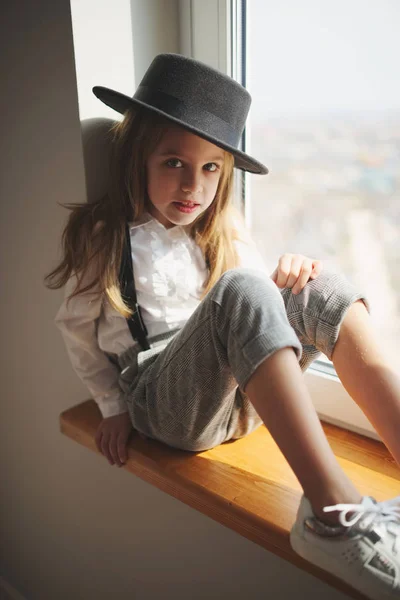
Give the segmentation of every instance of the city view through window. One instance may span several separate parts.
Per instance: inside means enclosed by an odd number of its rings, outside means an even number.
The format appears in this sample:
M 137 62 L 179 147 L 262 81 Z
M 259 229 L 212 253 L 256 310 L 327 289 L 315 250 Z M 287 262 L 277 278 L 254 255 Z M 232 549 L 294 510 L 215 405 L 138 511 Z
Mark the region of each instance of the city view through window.
M 400 51 L 400 39 L 397 33 L 400 22 L 400 4 L 395 0 L 363 2 L 353 0 L 329 2 L 284 0 L 280 3 L 261 0 L 248 0 L 247 86 L 253 98 L 250 116 L 250 153 L 269 167 L 268 176 L 251 176 L 251 232 L 272 273 L 280 255 L 289 252 L 323 260 L 325 269 L 343 273 L 368 296 L 371 306 L 371 316 L 394 360 L 400 366 L 400 198 L 400 87 L 396 65 Z

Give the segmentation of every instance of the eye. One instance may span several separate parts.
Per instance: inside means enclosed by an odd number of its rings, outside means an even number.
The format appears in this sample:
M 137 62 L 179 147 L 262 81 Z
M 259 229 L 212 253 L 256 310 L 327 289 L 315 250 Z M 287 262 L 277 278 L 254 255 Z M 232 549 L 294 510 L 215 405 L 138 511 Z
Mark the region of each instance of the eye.
M 215 163 L 207 163 L 205 166 L 207 171 L 213 172 L 217 171 L 219 168 L 219 166 Z M 212 168 L 207 168 L 207 167 L 211 167 Z
M 176 168 L 182 164 L 180 160 L 176 158 L 173 158 L 166 161 L 166 165 L 167 165 L 173 168 Z M 180 165 L 175 164 L 177 163 L 180 163 Z
M 180 159 L 176 158 L 172 158 L 167 160 L 165 164 L 169 167 L 172 168 L 178 168 L 182 167 L 182 163 Z M 205 170 L 211 172 L 215 172 L 219 170 L 220 168 L 218 164 L 211 162 L 204 165 Z

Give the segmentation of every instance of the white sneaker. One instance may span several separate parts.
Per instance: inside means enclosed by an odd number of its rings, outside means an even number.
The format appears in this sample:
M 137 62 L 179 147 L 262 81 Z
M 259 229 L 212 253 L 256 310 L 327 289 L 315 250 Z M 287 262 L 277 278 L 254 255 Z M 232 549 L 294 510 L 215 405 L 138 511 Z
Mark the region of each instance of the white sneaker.
M 361 504 L 340 504 L 324 508 L 324 512 L 340 511 L 339 519 L 342 526 L 334 527 L 327 526 L 314 515 L 311 504 L 303 494 L 299 507 L 296 519 L 290 533 L 290 543 L 294 551 L 309 562 L 333 574 L 373 600 L 400 599 L 400 497 L 384 502 L 377 503 L 373 497 L 364 496 Z M 357 513 L 347 522 L 346 515 L 349 511 Z

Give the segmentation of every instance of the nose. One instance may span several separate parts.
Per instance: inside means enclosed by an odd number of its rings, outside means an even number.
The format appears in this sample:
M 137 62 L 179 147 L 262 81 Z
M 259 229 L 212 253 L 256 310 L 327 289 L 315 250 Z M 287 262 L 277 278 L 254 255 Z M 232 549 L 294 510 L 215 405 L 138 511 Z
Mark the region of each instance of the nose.
M 203 188 L 201 181 L 200 175 L 194 172 L 188 173 L 187 171 L 182 179 L 181 188 L 184 193 L 198 194 L 202 192 Z

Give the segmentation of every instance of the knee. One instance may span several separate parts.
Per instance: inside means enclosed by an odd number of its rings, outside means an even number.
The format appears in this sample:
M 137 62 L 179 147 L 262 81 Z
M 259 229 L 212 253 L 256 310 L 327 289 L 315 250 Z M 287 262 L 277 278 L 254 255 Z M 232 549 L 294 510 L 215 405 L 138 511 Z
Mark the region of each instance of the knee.
M 322 320 L 337 326 L 343 319 L 345 313 L 350 306 L 358 299 L 362 300 L 368 312 L 370 312 L 370 304 L 364 292 L 342 273 L 330 271 L 327 271 L 320 274 L 318 278 L 307 283 L 309 297 L 306 299 L 308 306 L 314 314 L 318 313 Z
M 295 296 L 288 287 L 281 292 L 284 300 L 289 321 L 295 330 L 300 340 L 304 344 L 313 346 L 329 357 L 329 349 L 336 338 L 339 325 L 343 319 L 345 312 L 355 300 L 362 298 L 368 310 L 368 302 L 363 294 L 344 274 L 331 271 L 324 271 L 315 279 L 308 282 L 300 293 Z
M 343 273 L 329 270 L 323 270 L 316 279 L 309 280 L 309 281 L 306 285 L 310 287 L 310 289 L 315 290 L 323 289 L 327 286 L 333 289 L 339 289 L 341 286 L 350 284 L 346 277 Z
M 243 302 L 243 297 L 247 296 L 254 302 L 254 296 L 261 294 L 265 297 L 266 295 L 271 302 L 275 298 L 279 303 L 282 302 L 281 295 L 277 286 L 267 274 L 262 271 L 245 267 L 237 267 L 224 272 L 214 286 L 214 298 L 218 303 L 222 296 L 231 298 L 235 301 Z
M 348 287 L 349 283 L 343 274 L 330 271 L 323 271 L 317 278 L 308 281 L 300 293 L 296 295 L 292 293 L 292 288 L 285 288 L 281 290 L 281 294 L 288 308 L 291 306 L 300 308 L 321 307 L 332 295 Z
M 224 272 L 212 290 L 212 296 L 213 304 L 223 307 L 225 314 L 231 318 L 235 315 L 239 315 L 242 320 L 244 314 L 250 320 L 258 314 L 261 309 L 266 310 L 272 315 L 276 314 L 283 318 L 285 308 L 282 296 L 279 289 L 266 273 L 259 270 L 246 268 L 242 267 L 238 267 Z
M 303 290 L 297 297 L 303 305 L 306 304 L 309 309 L 315 308 L 322 311 L 326 305 L 334 306 L 338 303 L 341 305 L 350 303 L 352 299 L 360 293 L 356 287 L 343 273 L 330 271 L 324 271 L 317 278 L 308 282 Z M 303 299 L 299 298 L 303 293 Z

